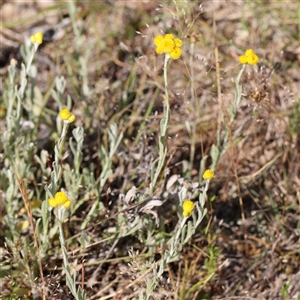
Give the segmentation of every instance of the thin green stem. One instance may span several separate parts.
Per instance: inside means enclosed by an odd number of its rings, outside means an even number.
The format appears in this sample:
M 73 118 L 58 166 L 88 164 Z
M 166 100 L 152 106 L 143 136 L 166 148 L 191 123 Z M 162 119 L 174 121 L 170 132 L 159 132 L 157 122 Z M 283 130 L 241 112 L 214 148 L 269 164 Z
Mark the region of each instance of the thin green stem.
M 173 247 L 171 247 L 172 251 L 171 253 L 171 250 L 168 256 L 166 261 L 168 262 L 168 260 L 169 260 L 176 254 L 177 250 L 178 246 L 177 248 L 179 238 L 182 232 L 184 226 L 188 218 L 186 217 L 184 217 L 181 222 L 178 229 L 175 237 L 173 241 Z
M 170 105 L 169 100 L 168 85 L 167 68 L 170 57 L 167 53 L 165 56 L 164 65 L 164 72 L 165 94 L 165 104 L 166 106 L 164 112 L 164 117 L 161 119 L 160 124 L 159 147 L 159 158 L 152 163 L 151 171 L 151 175 L 150 194 L 152 194 L 156 183 L 163 167 L 164 165 L 165 160 L 167 152 L 167 148 L 166 141 L 167 132 L 170 116 Z
M 61 220 L 58 221 L 59 229 L 59 238 L 61 246 L 63 257 L 64 266 L 67 270 L 68 265 L 69 265 L 67 256 L 65 255 L 66 253 L 65 243 L 63 229 Z
M 170 58 L 169 54 L 165 56 L 164 65 L 164 74 L 165 92 L 165 101 L 166 105 L 165 114 L 165 120 L 164 125 L 162 129 L 161 135 L 164 139 L 164 145 L 165 143 L 165 137 L 167 133 L 168 123 L 169 125 L 170 113 L 170 105 L 169 100 L 168 83 L 168 79 L 167 72 L 168 62 Z

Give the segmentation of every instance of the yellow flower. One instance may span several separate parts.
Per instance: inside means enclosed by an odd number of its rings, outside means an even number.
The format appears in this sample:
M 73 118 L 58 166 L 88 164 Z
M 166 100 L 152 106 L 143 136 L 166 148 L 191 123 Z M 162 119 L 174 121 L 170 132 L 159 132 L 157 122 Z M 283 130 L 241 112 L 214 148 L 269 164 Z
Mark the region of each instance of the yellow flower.
M 253 65 L 257 64 L 259 60 L 258 56 L 256 55 L 252 49 L 247 49 L 244 55 L 239 56 L 239 59 L 240 63 L 244 64 L 248 64 Z
M 71 204 L 71 200 L 68 199 L 68 200 L 63 204 L 65 208 L 69 208 Z
M 253 54 L 248 57 L 248 64 L 253 65 L 257 64 L 259 60 L 258 56 L 253 53 Z
M 157 47 L 161 46 L 164 42 L 164 37 L 159 35 L 160 36 L 156 36 L 154 39 L 154 43 Z
M 239 60 L 241 64 L 247 64 L 248 60 L 248 57 L 245 55 L 241 55 L 240 57 L 239 55 Z
M 37 32 L 30 37 L 32 43 L 39 45 L 42 44 L 43 38 L 43 33 L 41 32 Z
M 176 48 L 170 53 L 170 57 L 175 60 L 179 58 L 180 58 L 181 54 L 182 54 L 182 50 L 180 48 Z
M 195 204 L 194 206 L 194 203 L 190 200 L 185 200 L 182 205 L 183 211 L 183 216 L 186 217 L 192 216 L 191 215 L 194 209 Z
M 71 123 L 75 121 L 76 116 L 74 114 L 70 113 L 70 111 L 69 110 L 65 108 L 66 109 L 62 109 L 59 114 L 61 119 L 65 121 L 67 123 Z
M 181 47 L 183 43 L 179 38 L 175 38 L 174 40 L 176 48 L 177 47 Z
M 156 53 L 161 54 L 165 54 L 169 55 L 171 59 L 177 59 L 181 56 L 182 52 L 180 47 L 182 46 L 182 42 L 179 38 L 175 38 L 172 34 L 166 34 L 165 36 L 161 36 L 161 35 L 155 37 L 154 39 L 154 43 L 156 46 Z
M 166 39 L 170 39 L 174 40 L 175 39 L 173 34 L 165 34 L 164 38 Z
M 68 208 L 71 204 L 71 200 L 69 200 L 66 194 L 67 193 L 61 192 L 57 192 L 54 198 L 49 198 L 48 200 L 48 204 L 53 207 L 64 206 L 66 208 Z
M 172 52 L 175 48 L 175 44 L 174 39 L 169 38 L 165 38 L 164 45 L 164 52 L 168 54 Z
M 245 51 L 245 55 L 248 56 L 254 54 L 254 53 L 253 49 L 248 49 Z
M 203 179 L 208 180 L 210 180 L 214 178 L 214 171 L 208 169 L 208 170 L 205 171 L 203 175 Z
M 68 120 L 70 118 L 71 114 L 69 110 L 67 109 L 62 109 L 59 114 L 61 119 L 64 120 Z

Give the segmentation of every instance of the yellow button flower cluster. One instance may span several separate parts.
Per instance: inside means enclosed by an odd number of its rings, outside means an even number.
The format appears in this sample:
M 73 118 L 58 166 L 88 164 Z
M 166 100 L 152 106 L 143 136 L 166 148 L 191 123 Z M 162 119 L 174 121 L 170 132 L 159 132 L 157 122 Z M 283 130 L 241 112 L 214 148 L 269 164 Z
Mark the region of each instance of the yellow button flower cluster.
M 60 111 L 59 115 L 62 120 L 67 123 L 71 123 L 75 121 L 76 116 L 74 114 L 70 113 L 70 111 L 69 110 L 65 108 Z
M 183 216 L 186 217 L 192 216 L 191 215 L 194 209 L 195 204 L 194 206 L 194 203 L 190 200 L 185 200 L 182 205 L 183 211 Z
M 62 192 L 58 192 L 54 195 L 56 196 L 53 198 L 48 199 L 48 204 L 52 207 L 65 206 L 63 207 L 68 208 L 71 204 L 71 200 L 69 200 L 66 194 L 67 193 Z
M 182 46 L 182 42 L 179 38 L 175 38 L 172 34 L 167 34 L 164 36 L 156 36 L 154 39 L 154 43 L 156 46 L 156 52 L 159 54 L 168 54 L 173 60 L 179 59 L 182 53 L 181 46 Z
M 252 49 L 247 49 L 244 55 L 239 56 L 239 59 L 240 63 L 244 64 L 248 64 L 253 65 L 257 64 L 259 60 L 258 56 L 256 55 Z
M 210 180 L 214 178 L 214 171 L 208 169 L 208 170 L 205 171 L 202 177 L 203 177 L 204 180 Z
M 30 37 L 32 43 L 35 44 L 39 45 L 42 44 L 43 38 L 43 33 L 41 32 L 37 32 Z

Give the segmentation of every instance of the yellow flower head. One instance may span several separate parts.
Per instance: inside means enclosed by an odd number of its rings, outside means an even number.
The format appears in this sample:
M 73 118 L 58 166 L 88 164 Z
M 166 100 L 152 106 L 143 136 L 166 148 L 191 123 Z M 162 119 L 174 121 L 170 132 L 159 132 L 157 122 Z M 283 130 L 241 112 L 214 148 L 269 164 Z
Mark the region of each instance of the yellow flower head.
M 164 37 L 162 36 L 157 36 L 154 38 L 154 42 L 156 46 L 156 51 L 159 55 L 160 54 L 164 53 Z
M 248 64 L 253 65 L 257 64 L 259 60 L 259 58 L 254 52 L 252 49 L 247 49 L 244 55 L 239 56 L 239 59 L 240 63 L 244 64 Z
M 67 193 L 62 192 L 58 192 L 54 195 L 56 196 L 53 198 L 48 199 L 48 204 L 52 207 L 65 206 L 63 207 L 68 208 L 71 204 L 71 200 L 69 200 L 66 194 Z
M 177 47 L 181 47 L 183 43 L 179 38 L 175 38 L 174 40 L 176 48 Z
M 183 216 L 186 217 L 192 216 L 191 215 L 194 209 L 195 204 L 194 206 L 194 203 L 190 200 L 185 200 L 182 205 L 183 211 Z
M 172 34 L 167 34 L 164 36 L 156 36 L 154 39 L 154 43 L 156 46 L 156 53 L 161 54 L 168 54 L 173 59 L 177 59 L 181 56 L 182 52 L 180 47 L 182 46 L 182 42 L 179 38 L 175 38 Z
M 169 38 L 165 38 L 164 43 L 164 52 L 168 54 L 170 53 L 176 48 L 175 45 L 174 39 Z
M 167 39 L 175 40 L 173 39 L 175 39 L 173 34 L 165 34 L 164 38 Z
M 41 32 L 37 32 L 30 37 L 32 43 L 39 45 L 42 44 L 43 38 L 43 33 Z
M 170 53 L 170 57 L 175 60 L 179 58 L 180 58 L 181 54 L 182 54 L 182 50 L 180 48 L 176 48 Z
M 160 35 L 158 37 L 157 35 L 154 39 L 154 43 L 157 47 L 161 46 L 164 42 L 164 37 Z
M 76 116 L 74 114 L 70 113 L 70 111 L 69 110 L 65 108 L 60 111 L 59 115 L 62 120 L 67 123 L 71 123 L 75 121 Z
M 214 178 L 214 171 L 208 169 L 208 170 L 205 171 L 203 175 L 203 179 L 206 180 L 210 180 Z

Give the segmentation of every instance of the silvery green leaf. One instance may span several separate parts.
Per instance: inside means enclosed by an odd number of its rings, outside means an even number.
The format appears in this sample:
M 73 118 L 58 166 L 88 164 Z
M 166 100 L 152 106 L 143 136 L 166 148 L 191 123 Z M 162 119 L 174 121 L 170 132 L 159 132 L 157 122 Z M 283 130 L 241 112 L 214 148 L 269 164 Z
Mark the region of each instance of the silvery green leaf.
M 84 138 L 84 128 L 82 127 L 76 127 L 72 132 L 75 139 L 77 143 L 82 142 L 83 142 Z
M 184 201 L 185 200 L 186 200 L 187 189 L 184 187 L 182 187 L 178 194 L 179 196 L 180 203 L 181 205 Z
M 55 80 L 56 87 L 57 91 L 61 94 L 63 94 L 66 86 L 66 81 L 64 77 L 62 76 L 60 77 L 56 77 Z
M 160 122 L 160 128 L 161 136 L 164 137 L 165 137 L 166 132 L 168 124 L 166 123 L 166 119 L 167 118 L 163 117 Z
M 206 155 L 202 157 L 200 165 L 199 176 L 199 182 L 203 181 L 202 180 L 202 174 L 204 173 L 205 169 L 205 167 L 208 156 Z
M 211 148 L 210 155 L 212 159 L 212 163 L 210 167 L 209 168 L 209 169 L 214 170 L 215 170 L 216 165 L 219 159 L 219 157 L 220 153 L 218 148 L 217 146 L 213 144 Z

